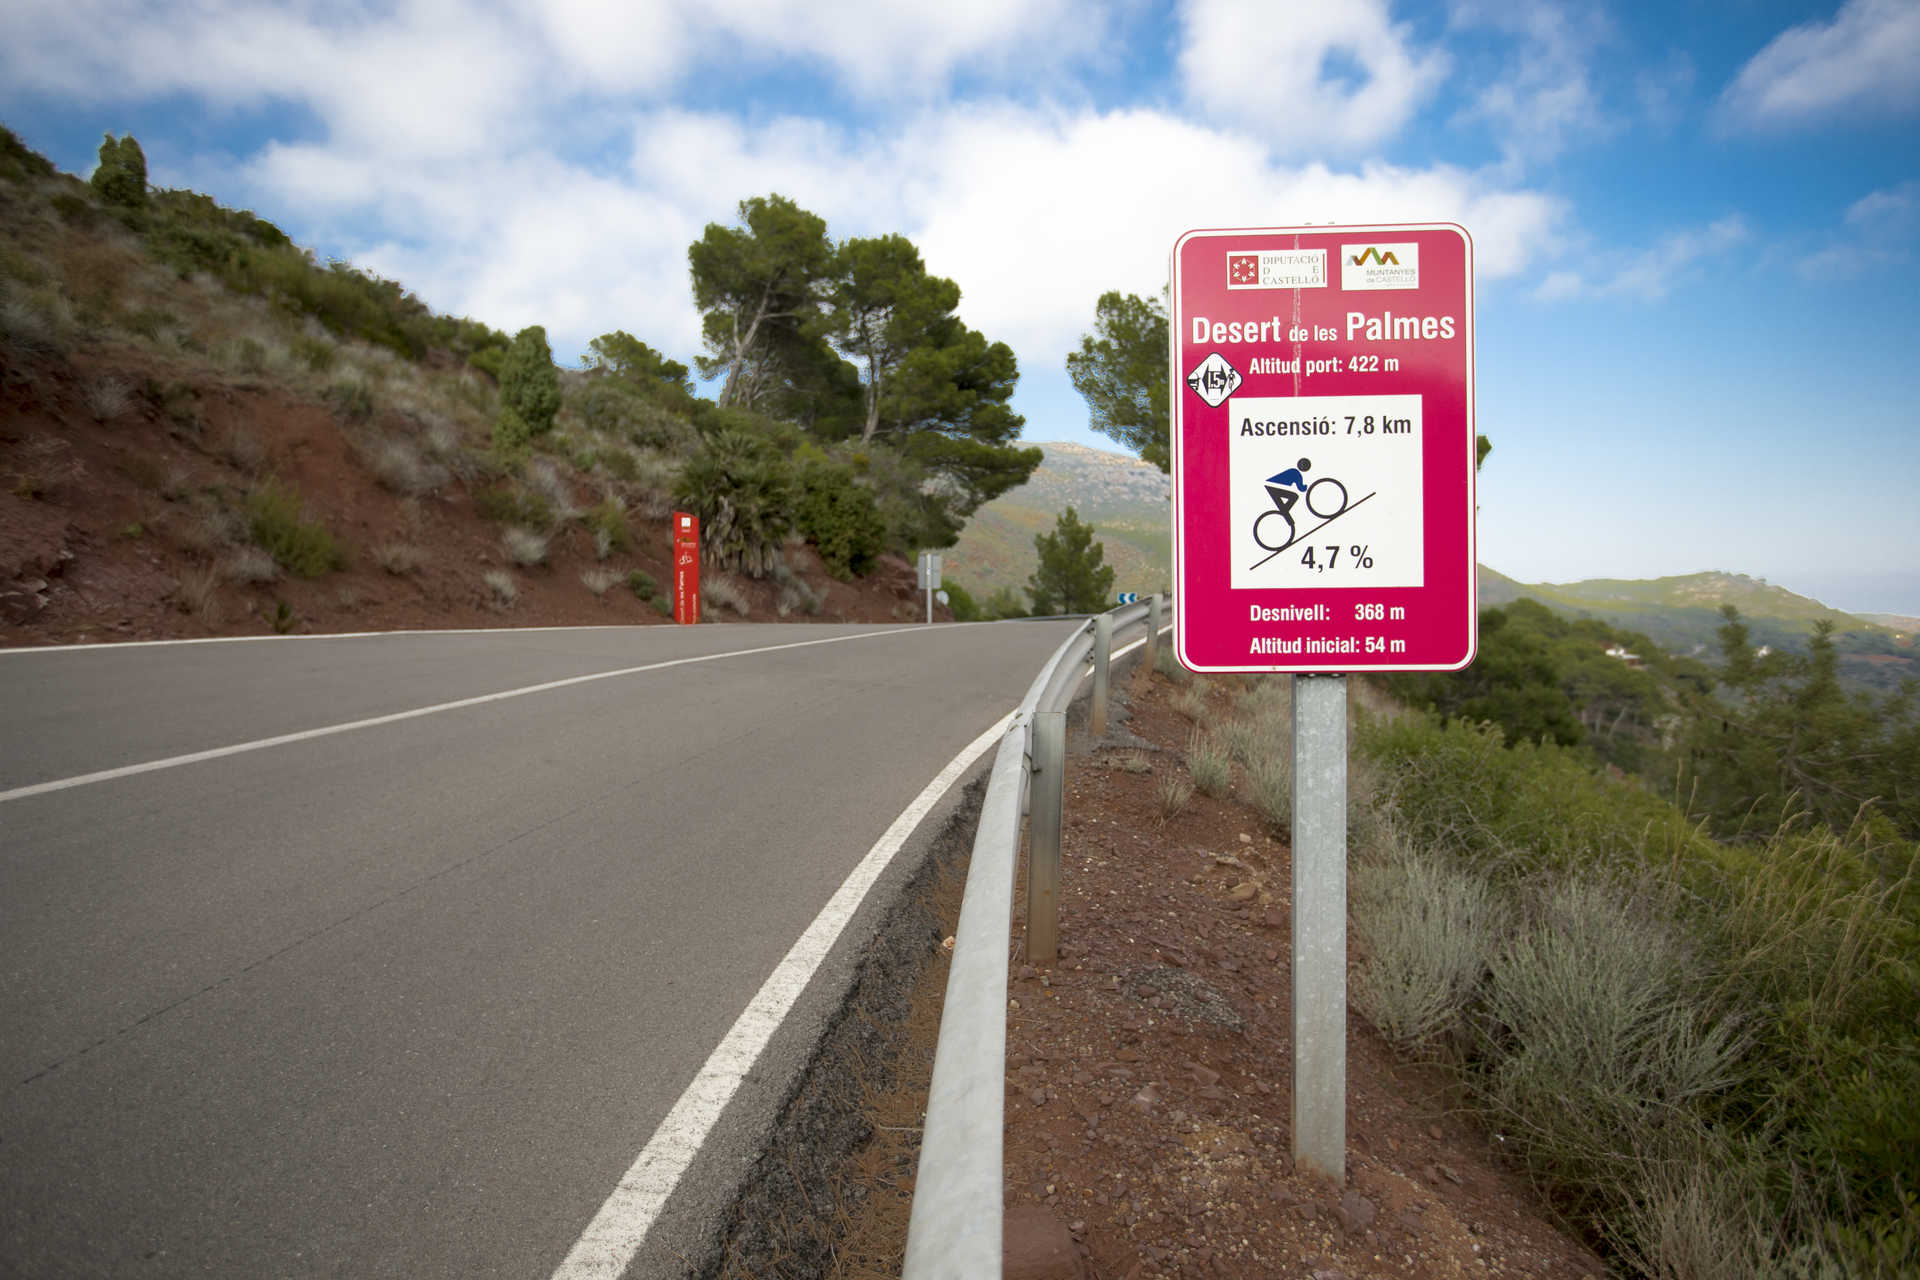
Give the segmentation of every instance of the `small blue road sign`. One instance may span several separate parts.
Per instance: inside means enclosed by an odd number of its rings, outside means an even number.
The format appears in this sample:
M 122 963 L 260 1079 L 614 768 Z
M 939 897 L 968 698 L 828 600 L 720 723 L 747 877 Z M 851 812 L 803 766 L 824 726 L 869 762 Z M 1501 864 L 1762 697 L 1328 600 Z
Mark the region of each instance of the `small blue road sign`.
M 1138 593 L 1130 592 L 1123 592 L 1118 594 L 1118 603 L 1122 605 L 1137 603 L 1139 598 Z

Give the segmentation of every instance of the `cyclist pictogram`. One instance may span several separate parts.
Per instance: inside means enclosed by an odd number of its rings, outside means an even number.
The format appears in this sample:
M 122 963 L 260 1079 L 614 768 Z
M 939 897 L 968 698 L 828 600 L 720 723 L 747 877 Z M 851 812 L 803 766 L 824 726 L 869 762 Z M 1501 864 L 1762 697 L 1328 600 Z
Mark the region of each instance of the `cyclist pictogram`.
M 1269 554 L 1249 568 L 1249 572 L 1258 569 L 1303 538 L 1308 537 L 1377 495 L 1377 491 L 1350 502 L 1347 488 L 1340 480 L 1326 476 L 1309 481 L 1306 474 L 1312 470 L 1311 459 L 1303 457 L 1295 465 L 1267 478 L 1264 487 L 1274 506 L 1259 513 L 1253 522 L 1252 535 L 1255 543 Z M 1295 507 L 1304 507 L 1306 515 L 1320 522 L 1305 530 L 1300 530 L 1295 518 Z M 1281 524 L 1267 527 L 1264 531 L 1282 539 L 1276 543 L 1263 536 L 1263 525 L 1276 518 Z

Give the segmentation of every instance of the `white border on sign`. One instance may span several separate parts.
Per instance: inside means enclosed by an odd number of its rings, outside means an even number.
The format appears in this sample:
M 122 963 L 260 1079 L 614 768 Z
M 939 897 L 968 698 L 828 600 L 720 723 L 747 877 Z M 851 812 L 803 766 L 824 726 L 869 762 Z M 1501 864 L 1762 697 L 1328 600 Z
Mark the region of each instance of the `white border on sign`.
M 1183 375 L 1180 368 L 1182 300 L 1181 249 L 1191 240 L 1253 235 L 1322 234 L 1363 236 L 1410 231 L 1442 231 L 1459 235 L 1465 252 L 1466 313 L 1463 324 L 1467 355 L 1466 379 L 1468 490 L 1470 511 L 1477 511 L 1477 477 L 1474 460 L 1477 444 L 1476 368 L 1477 364 L 1476 293 L 1473 240 L 1465 227 L 1454 222 L 1345 225 L 1338 224 L 1196 229 L 1181 234 L 1171 252 L 1169 327 L 1170 459 L 1174 460 L 1172 496 L 1174 586 L 1178 593 L 1184 591 L 1184 469 L 1177 464 L 1182 455 Z M 1190 663 L 1185 642 L 1188 610 L 1175 609 L 1173 642 L 1177 658 L 1192 671 L 1222 673 L 1365 673 L 1387 671 L 1448 671 L 1464 669 L 1477 657 L 1477 517 L 1469 514 L 1467 534 L 1468 562 L 1465 623 L 1472 642 L 1463 660 L 1456 664 L 1365 664 L 1204 666 Z

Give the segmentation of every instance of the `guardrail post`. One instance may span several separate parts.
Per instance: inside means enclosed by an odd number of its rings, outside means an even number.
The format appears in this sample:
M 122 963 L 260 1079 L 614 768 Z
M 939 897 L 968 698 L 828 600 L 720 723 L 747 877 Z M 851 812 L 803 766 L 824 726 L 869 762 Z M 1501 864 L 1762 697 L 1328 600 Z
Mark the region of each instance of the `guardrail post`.
M 1059 881 L 1064 798 L 1065 712 L 1043 711 L 1032 716 L 1032 766 L 1028 851 L 1026 957 L 1031 965 L 1052 964 L 1057 954 Z
M 1150 598 L 1146 655 L 1146 669 L 1151 672 L 1157 669 L 1158 637 L 1163 624 L 1162 617 L 1163 595 L 1155 592 Z
M 1109 683 L 1109 663 L 1113 630 L 1113 618 L 1111 613 L 1102 613 L 1095 617 L 1096 642 L 1094 649 L 1094 682 L 1090 721 L 1090 735 L 1096 742 L 1105 736 L 1107 727 Z

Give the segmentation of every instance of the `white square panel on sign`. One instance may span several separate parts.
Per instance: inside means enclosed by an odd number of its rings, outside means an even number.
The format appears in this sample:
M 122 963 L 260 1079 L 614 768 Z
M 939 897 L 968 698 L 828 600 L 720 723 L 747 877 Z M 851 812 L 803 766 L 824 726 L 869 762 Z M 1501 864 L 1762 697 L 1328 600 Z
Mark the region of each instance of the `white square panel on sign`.
M 1420 587 L 1424 585 L 1424 475 L 1422 449 L 1422 398 L 1416 394 L 1383 396 L 1235 397 L 1228 401 L 1231 585 L 1235 589 L 1323 587 Z

